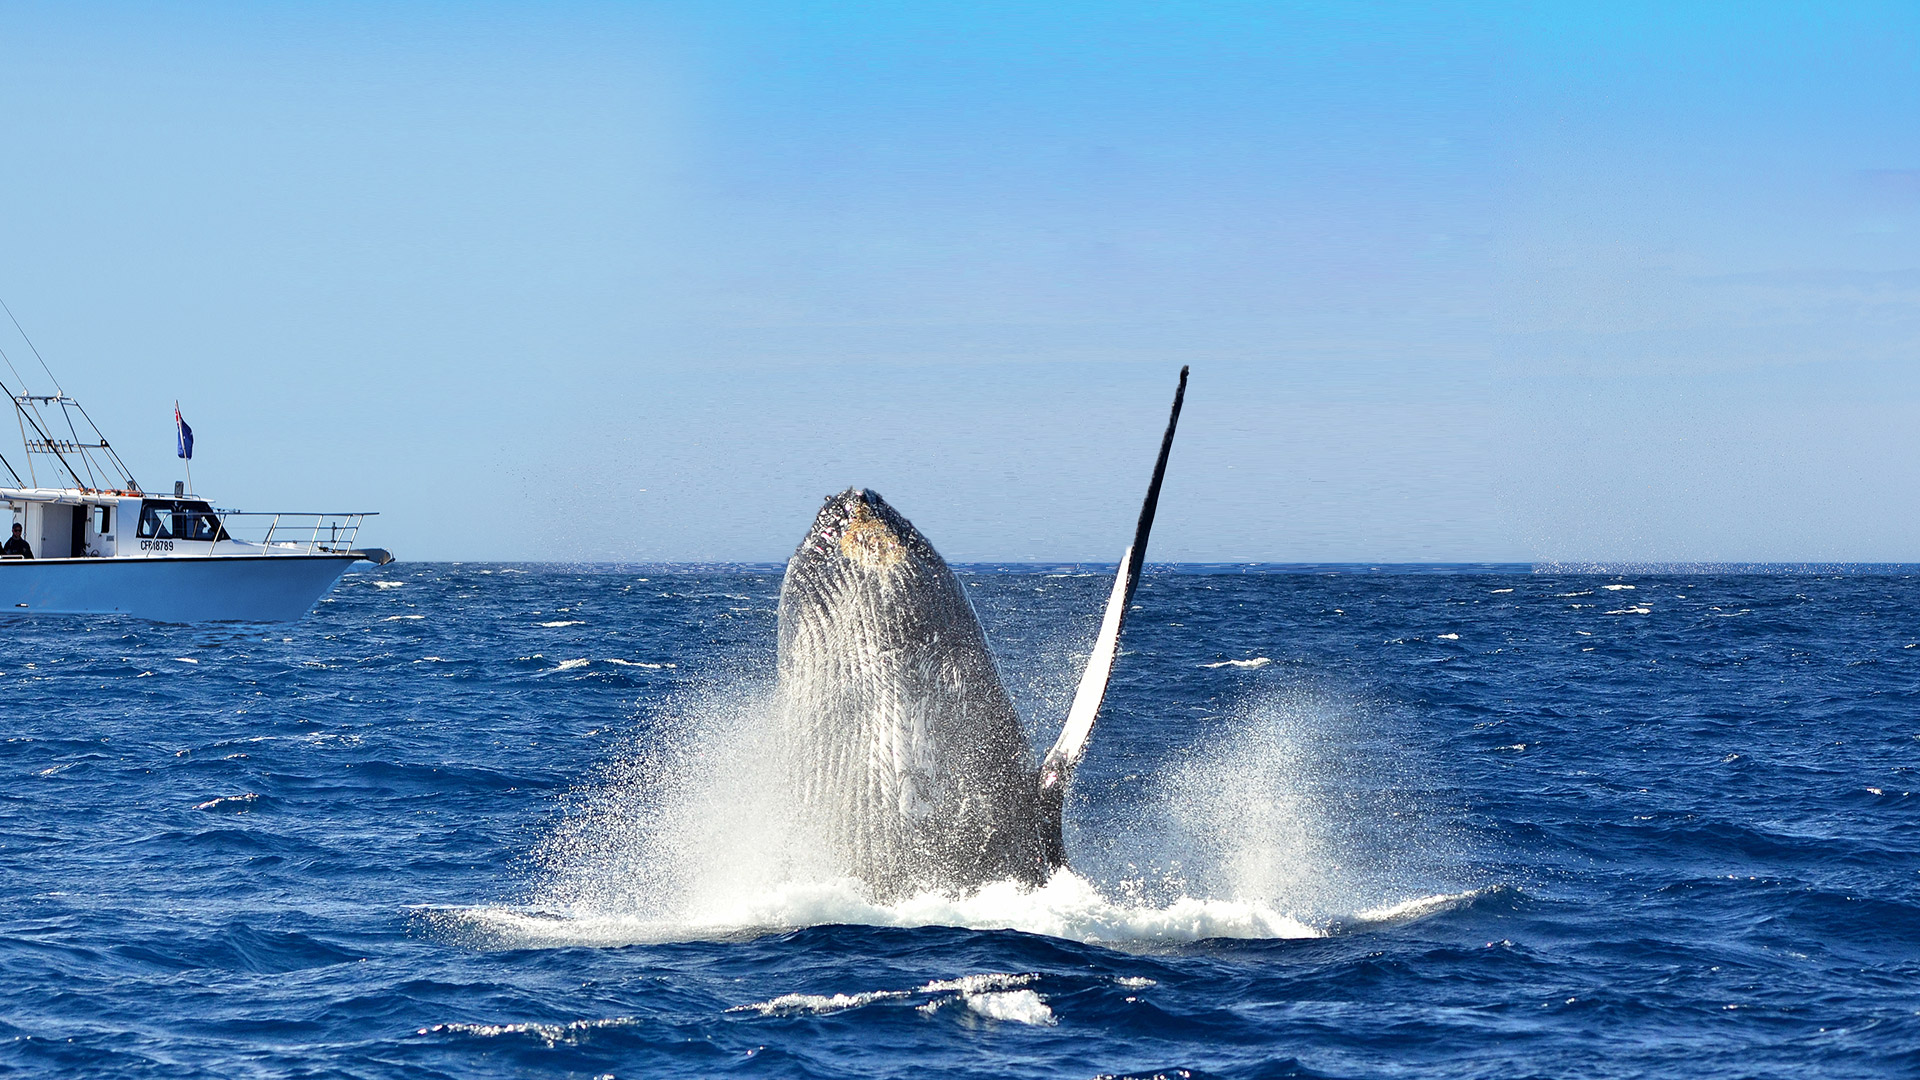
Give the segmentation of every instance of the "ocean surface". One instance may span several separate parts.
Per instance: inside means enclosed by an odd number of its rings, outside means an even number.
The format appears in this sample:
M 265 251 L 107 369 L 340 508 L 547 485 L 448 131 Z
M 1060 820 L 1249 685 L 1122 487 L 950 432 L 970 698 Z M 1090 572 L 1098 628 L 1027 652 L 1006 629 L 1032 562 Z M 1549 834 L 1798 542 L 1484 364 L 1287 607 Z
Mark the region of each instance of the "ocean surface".
M 41 1077 L 986 1077 L 1852 1077 L 1920 1075 L 1920 569 L 1903 568 L 1587 573 L 1504 567 L 1153 568 L 1138 596 L 1107 708 L 1067 810 L 1072 870 L 1034 892 L 1008 885 L 876 905 L 851 883 L 792 879 L 781 794 L 755 750 L 771 682 L 778 567 L 582 567 L 404 563 L 350 573 L 306 621 L 290 625 L 166 626 L 118 618 L 8 620 L 0 648 L 0 1074 Z M 1035 741 L 1052 741 L 1093 635 L 1111 572 L 1071 567 L 967 567 L 962 574 Z

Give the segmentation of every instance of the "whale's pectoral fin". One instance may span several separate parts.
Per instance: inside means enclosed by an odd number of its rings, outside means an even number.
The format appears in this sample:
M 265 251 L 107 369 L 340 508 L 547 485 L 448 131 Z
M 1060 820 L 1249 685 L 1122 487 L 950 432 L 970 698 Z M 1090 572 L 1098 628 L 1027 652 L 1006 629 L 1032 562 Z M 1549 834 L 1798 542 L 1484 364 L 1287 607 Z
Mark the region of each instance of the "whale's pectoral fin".
M 1132 542 L 1123 555 L 1095 643 L 1061 733 L 1042 764 L 1039 775 L 1042 844 L 1049 869 L 1065 864 L 1061 822 L 1066 788 L 1074 770 L 1083 755 L 1109 683 L 1121 631 L 1139 581 L 1164 474 L 1184 398 L 1189 369 L 1183 365 L 1168 422 Z

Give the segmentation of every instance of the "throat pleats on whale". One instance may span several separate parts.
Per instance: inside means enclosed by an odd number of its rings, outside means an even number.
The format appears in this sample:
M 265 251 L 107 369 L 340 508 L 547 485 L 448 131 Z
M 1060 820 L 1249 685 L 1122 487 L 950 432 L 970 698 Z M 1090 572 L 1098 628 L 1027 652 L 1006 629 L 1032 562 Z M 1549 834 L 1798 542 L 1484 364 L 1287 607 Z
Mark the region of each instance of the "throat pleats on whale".
M 780 598 L 777 712 L 805 826 L 843 871 L 885 894 L 968 887 L 1007 877 L 1039 882 L 1045 875 L 1031 753 L 1015 709 L 997 674 L 980 625 L 951 569 L 919 532 L 874 492 L 851 489 L 829 499 L 788 567 Z
M 777 718 L 780 750 L 795 788 L 799 824 L 839 873 L 864 882 L 881 898 L 930 890 L 958 892 L 1008 878 L 1037 885 L 1065 861 L 1061 824 L 1064 794 L 1100 709 L 1125 615 L 1138 580 L 1186 380 L 1185 368 L 1135 537 L 1122 561 L 1095 648 L 1061 738 L 1039 766 L 961 583 L 926 538 L 874 491 L 852 488 L 828 498 L 787 566 L 779 601 Z

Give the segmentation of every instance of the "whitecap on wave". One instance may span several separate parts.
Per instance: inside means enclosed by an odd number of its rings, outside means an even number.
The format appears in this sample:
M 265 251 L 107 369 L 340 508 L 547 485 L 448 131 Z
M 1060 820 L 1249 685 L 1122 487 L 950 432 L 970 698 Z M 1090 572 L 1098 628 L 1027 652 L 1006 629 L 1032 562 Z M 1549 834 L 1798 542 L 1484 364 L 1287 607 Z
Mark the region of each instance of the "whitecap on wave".
M 790 993 L 767 1000 L 729 1008 L 728 1012 L 750 1012 L 769 1017 L 797 1015 L 830 1015 L 884 1002 L 905 1002 L 924 997 L 915 1010 L 930 1016 L 948 1004 L 960 1003 L 977 1014 L 993 1019 L 1037 1026 L 1052 1026 L 1057 1022 L 1045 998 L 1027 986 L 1038 977 L 1032 974 L 983 973 L 942 980 L 933 980 L 912 989 L 829 994 Z
M 575 1045 L 586 1034 L 597 1030 L 628 1026 L 639 1022 L 631 1017 L 581 1020 L 564 1023 L 523 1022 L 500 1024 L 452 1023 L 434 1025 L 417 1029 L 416 1035 L 460 1035 L 484 1038 L 495 1038 L 505 1036 L 529 1036 L 538 1040 L 549 1050 L 561 1045 Z

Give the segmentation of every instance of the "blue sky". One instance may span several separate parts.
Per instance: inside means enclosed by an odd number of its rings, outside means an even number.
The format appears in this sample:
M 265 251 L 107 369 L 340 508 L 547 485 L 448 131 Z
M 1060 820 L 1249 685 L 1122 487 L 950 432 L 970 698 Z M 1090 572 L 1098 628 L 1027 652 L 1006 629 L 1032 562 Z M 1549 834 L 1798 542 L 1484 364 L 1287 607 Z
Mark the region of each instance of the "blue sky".
M 1154 546 L 1156 558 L 1196 560 L 1920 560 L 1920 9 L 1912 5 L 934 5 L 172 5 L 8 4 L 0 51 L 0 294 L 149 487 L 171 486 L 173 399 L 197 428 L 196 486 L 229 507 L 381 510 L 376 540 L 417 559 L 784 559 L 823 495 L 853 483 L 880 489 L 954 559 L 1113 559 L 1126 542 L 1178 366 L 1195 369 Z

